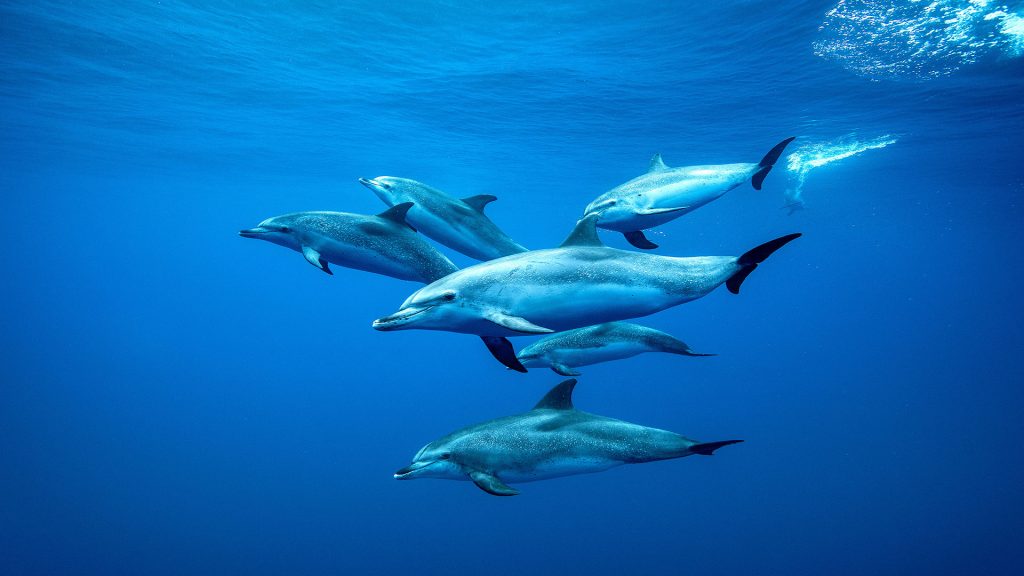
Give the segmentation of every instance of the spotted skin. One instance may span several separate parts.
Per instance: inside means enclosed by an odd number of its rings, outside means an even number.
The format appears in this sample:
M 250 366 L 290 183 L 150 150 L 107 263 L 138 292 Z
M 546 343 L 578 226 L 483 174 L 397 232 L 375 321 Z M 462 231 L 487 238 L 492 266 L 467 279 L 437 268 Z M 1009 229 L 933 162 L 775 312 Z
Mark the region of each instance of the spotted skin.
M 568 380 L 556 386 L 532 411 L 488 421 L 461 429 L 428 444 L 416 454 L 411 465 L 394 474 L 397 479 L 431 478 L 469 480 L 474 474 L 496 479 L 498 485 L 535 481 L 571 475 L 599 472 L 616 466 L 679 458 L 702 452 L 690 450 L 704 445 L 674 432 L 639 425 L 578 410 L 572 405 L 571 396 L 576 380 Z M 553 396 L 557 397 L 556 402 L 546 401 Z
M 326 262 L 340 266 L 381 274 L 395 278 L 429 284 L 457 270 L 455 265 L 406 224 L 385 217 L 337 212 L 315 211 L 289 214 L 264 220 L 258 227 L 240 232 L 242 236 L 261 239 L 301 252 L 305 246 L 317 251 Z
M 518 358 L 525 367 L 549 367 L 562 375 L 578 375 L 574 368 L 627 358 L 649 352 L 660 352 L 691 356 L 707 356 L 692 351 L 687 344 L 662 331 L 626 322 L 611 322 L 557 333 L 544 337 L 520 351 Z
M 408 214 L 408 221 L 425 235 L 446 246 L 482 262 L 528 250 L 510 238 L 484 214 L 481 204 L 479 209 L 442 191 L 412 179 L 384 176 L 372 179 L 360 179 L 361 183 L 371 190 L 385 203 L 390 206 L 410 201 L 414 204 Z

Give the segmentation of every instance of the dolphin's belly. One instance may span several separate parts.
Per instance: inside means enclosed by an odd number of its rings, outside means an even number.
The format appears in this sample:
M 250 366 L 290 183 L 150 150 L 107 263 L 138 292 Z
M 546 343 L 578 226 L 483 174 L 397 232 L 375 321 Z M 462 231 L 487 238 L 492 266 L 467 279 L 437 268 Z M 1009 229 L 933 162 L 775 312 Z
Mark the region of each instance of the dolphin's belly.
M 598 457 L 584 456 L 552 458 L 542 461 L 530 468 L 516 468 L 498 471 L 498 475 L 503 481 L 511 483 L 518 483 L 542 480 L 573 475 L 600 472 L 622 464 L 624 462 Z
M 627 358 L 649 351 L 647 346 L 639 342 L 618 341 L 608 343 L 604 345 L 584 348 L 567 348 L 556 351 L 552 355 L 556 361 L 571 367 L 583 366 Z
M 484 216 L 461 204 L 432 202 L 429 206 L 414 205 L 409 211 L 408 219 L 411 224 L 425 235 L 450 248 L 473 258 L 484 261 L 525 251 L 522 247 L 516 244 Z
M 385 275 L 400 279 L 413 281 L 426 282 L 430 281 L 421 271 L 411 254 L 403 250 L 401 245 L 392 245 L 379 249 L 347 244 L 343 245 L 333 242 L 321 247 L 321 254 L 328 262 L 346 267 Z
M 703 296 L 719 285 L 735 272 L 735 259 L 730 257 L 672 258 L 601 248 L 577 248 L 563 253 L 564 258 L 529 260 L 512 263 L 488 279 L 478 301 L 490 303 L 503 312 L 525 318 L 537 325 L 558 331 L 645 316 Z

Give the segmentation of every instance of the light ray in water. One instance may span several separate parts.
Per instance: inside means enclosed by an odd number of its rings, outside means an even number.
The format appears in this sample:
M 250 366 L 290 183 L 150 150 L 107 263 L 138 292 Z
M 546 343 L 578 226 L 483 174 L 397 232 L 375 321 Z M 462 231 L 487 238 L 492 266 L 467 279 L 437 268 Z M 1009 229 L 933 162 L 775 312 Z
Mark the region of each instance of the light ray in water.
M 789 209 L 790 214 L 803 208 L 804 204 L 802 196 L 803 186 L 808 173 L 812 170 L 862 153 L 868 150 L 880 149 L 895 143 L 899 138 L 888 135 L 865 141 L 860 141 L 851 135 L 834 142 L 813 142 L 805 144 L 787 156 L 787 169 L 796 174 L 796 184 L 785 192 L 786 203 L 783 207 Z
M 1019 56 L 1024 50 L 1024 19 L 1005 5 L 991 0 L 935 0 L 928 2 L 916 0 L 894 2 L 890 0 L 841 0 L 826 15 L 813 46 L 815 55 L 837 62 L 854 73 L 875 80 L 927 80 L 951 74 L 962 66 L 972 64 L 993 51 L 999 51 L 1008 56 Z

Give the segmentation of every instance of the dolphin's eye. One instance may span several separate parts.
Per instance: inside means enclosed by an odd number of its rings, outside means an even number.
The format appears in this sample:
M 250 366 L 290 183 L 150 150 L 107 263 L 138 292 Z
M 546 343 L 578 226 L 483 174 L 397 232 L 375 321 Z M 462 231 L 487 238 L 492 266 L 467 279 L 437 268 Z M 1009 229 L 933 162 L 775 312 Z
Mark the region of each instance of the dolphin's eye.
M 439 460 L 448 460 L 451 458 L 451 454 L 449 453 L 443 453 L 439 458 Z
M 288 233 L 290 230 L 291 229 L 287 226 L 282 226 L 281 225 L 280 230 L 282 233 Z
M 443 294 L 443 300 L 450 302 L 455 300 L 456 297 L 456 293 L 450 291 Z

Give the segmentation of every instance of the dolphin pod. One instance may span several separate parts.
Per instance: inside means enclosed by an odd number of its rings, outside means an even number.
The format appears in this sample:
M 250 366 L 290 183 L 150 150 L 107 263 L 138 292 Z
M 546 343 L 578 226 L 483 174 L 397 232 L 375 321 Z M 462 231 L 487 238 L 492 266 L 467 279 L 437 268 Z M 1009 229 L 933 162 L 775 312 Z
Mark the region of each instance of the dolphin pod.
M 458 199 L 414 180 L 385 176 L 358 180 L 391 207 L 376 216 L 335 212 L 300 212 L 266 219 L 255 227 L 239 231 L 241 237 L 262 239 L 298 251 L 312 265 L 331 275 L 330 263 L 424 284 L 394 313 L 374 320 L 372 327 L 381 331 L 412 329 L 437 330 L 478 335 L 495 358 L 512 370 L 546 366 L 563 375 L 579 375 L 576 368 L 653 352 L 705 357 L 668 333 L 621 321 L 646 316 L 705 296 L 723 284 L 736 295 L 747 276 L 777 250 L 801 235 L 797 233 L 780 236 L 736 256 L 671 257 L 609 248 L 598 239 L 597 227 L 621 232 L 634 247 L 656 249 L 642 231 L 667 222 L 712 201 L 748 180 L 758 189 L 792 137 L 771 149 L 759 163 L 668 168 L 657 154 L 648 173 L 610 190 L 591 203 L 566 240 L 557 248 L 529 250 L 512 240 L 484 214 L 484 207 L 496 198 L 487 194 Z M 428 444 L 416 454 L 411 464 L 393 474 L 396 479 L 435 478 L 470 480 L 489 494 L 503 496 L 519 494 L 510 484 L 606 470 L 617 465 L 713 454 L 718 448 L 743 441 L 731 440 L 703 443 L 669 432 L 575 410 L 572 401 L 575 378 L 555 386 L 531 411 L 466 427 Z M 482 262 L 461 270 L 419 234 Z M 507 336 L 546 335 L 517 354 Z
M 405 220 L 405 214 L 413 204 L 404 202 L 374 216 L 336 212 L 301 212 L 266 219 L 256 227 L 239 231 L 239 236 L 265 240 L 300 252 L 309 263 L 328 274 L 332 274 L 329 264 L 378 273 L 400 279 L 428 283 L 447 275 L 458 269 L 450 260 L 418 236 Z
M 520 483 L 572 475 L 599 472 L 619 465 L 651 462 L 695 455 L 712 455 L 718 448 L 743 441 L 731 440 L 702 443 L 669 431 L 642 426 L 577 410 L 572 403 L 572 394 L 577 381 L 571 378 L 555 386 L 529 412 L 491 420 L 456 431 L 426 445 L 415 456 L 411 464 L 394 473 L 395 479 L 435 478 L 472 481 L 482 490 L 496 496 L 512 496 L 520 493 L 506 483 Z
M 765 177 L 777 161 L 785 148 L 794 138 L 790 137 L 777 144 L 757 164 L 749 163 L 692 166 L 669 168 L 658 153 L 652 158 L 648 172 L 601 195 L 587 206 L 583 215 L 599 214 L 600 218 L 597 225 L 605 229 L 621 232 L 632 245 L 642 249 L 653 249 L 658 247 L 644 236 L 643 230 L 661 225 L 709 203 L 750 179 L 754 189 L 760 190 Z
M 687 344 L 662 331 L 626 322 L 611 322 L 548 335 L 521 350 L 516 357 L 524 367 L 548 367 L 562 376 L 578 376 L 577 367 L 632 357 L 647 352 L 662 352 L 686 356 L 715 356 L 711 354 L 693 352 Z
M 596 230 L 597 215 L 590 215 L 579 221 L 572 233 L 559 248 L 531 251 L 485 262 L 459 270 L 416 291 L 405 301 L 397 312 L 374 320 L 372 327 L 381 331 L 412 329 L 437 330 L 479 335 L 497 360 L 515 370 L 525 373 L 526 369 L 517 359 L 506 337 L 549 333 L 644 316 L 703 297 L 724 283 L 736 295 L 745 278 L 771 254 L 801 234 L 790 234 L 760 245 L 740 256 L 668 257 L 615 249 L 601 243 Z

